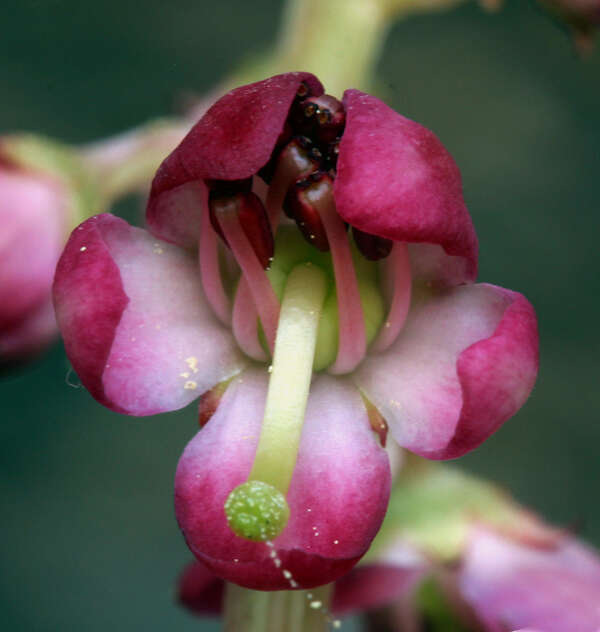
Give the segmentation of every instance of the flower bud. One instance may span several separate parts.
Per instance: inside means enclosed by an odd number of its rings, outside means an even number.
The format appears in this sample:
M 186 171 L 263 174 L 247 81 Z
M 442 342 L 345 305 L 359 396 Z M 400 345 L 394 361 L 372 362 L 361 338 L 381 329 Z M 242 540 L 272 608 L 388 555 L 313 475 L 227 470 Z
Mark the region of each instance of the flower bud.
M 11 364 L 40 350 L 54 338 L 57 332 L 51 298 L 51 289 L 56 263 L 70 231 L 86 214 L 86 209 L 92 208 L 93 193 L 69 150 L 52 142 L 29 136 L 15 136 L 0 139 L 0 224 L 2 228 L 2 239 L 0 243 L 0 364 Z

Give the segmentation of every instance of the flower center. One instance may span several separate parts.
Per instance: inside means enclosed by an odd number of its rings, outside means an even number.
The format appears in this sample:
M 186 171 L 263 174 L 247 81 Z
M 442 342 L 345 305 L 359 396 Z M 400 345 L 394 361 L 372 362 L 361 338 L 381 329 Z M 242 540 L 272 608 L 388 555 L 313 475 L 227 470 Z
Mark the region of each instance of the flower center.
M 309 261 L 319 264 L 333 282 L 327 293 L 317 336 L 313 370 L 328 369 L 333 375 L 352 372 L 366 355 L 368 347 L 381 351 L 391 344 L 403 325 L 410 301 L 410 268 L 406 246 L 347 226 L 337 213 L 333 190 L 339 150 L 345 123 L 343 103 L 328 94 L 313 98 L 303 84 L 291 108 L 285 125 L 270 159 L 254 178 L 238 181 L 207 181 L 209 191 L 200 245 L 200 267 L 205 293 L 216 315 L 232 329 L 241 349 L 254 360 L 265 361 L 273 355 L 279 320 L 279 304 L 285 279 L 293 264 Z M 229 250 L 220 255 L 215 236 L 219 236 Z M 305 240 L 306 248 L 299 248 L 298 238 Z M 237 264 L 239 276 L 230 272 Z M 387 319 L 384 314 L 386 301 L 388 305 Z

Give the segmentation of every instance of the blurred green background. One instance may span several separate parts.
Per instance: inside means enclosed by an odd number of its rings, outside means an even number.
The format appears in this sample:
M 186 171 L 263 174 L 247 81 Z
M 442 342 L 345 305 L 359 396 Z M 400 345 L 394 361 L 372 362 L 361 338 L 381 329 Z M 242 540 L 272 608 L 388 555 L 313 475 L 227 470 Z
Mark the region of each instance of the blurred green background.
M 571 526 L 596 545 L 600 545 L 600 508 L 598 497 L 600 426 L 600 388 L 598 373 L 600 307 L 598 181 L 600 174 L 600 50 L 584 61 L 577 59 L 566 35 L 529 2 L 513 0 L 499 15 L 488 15 L 471 2 L 452 12 L 413 18 L 393 26 L 379 65 L 376 86 L 392 107 L 436 131 L 462 168 L 465 193 L 481 242 L 481 279 L 524 292 L 538 309 L 541 338 L 541 370 L 538 384 L 526 407 L 478 451 L 460 461 L 463 466 L 508 486 L 518 498 L 559 524 Z M 0 530 L 1 538 L 0 611 L 5 630 L 34 631 L 174 630 L 219 629 L 216 623 L 202 623 L 173 606 L 174 579 L 190 557 L 176 526 L 172 508 L 172 479 L 179 454 L 196 429 L 195 408 L 144 420 L 125 418 L 101 408 L 84 390 L 66 385 L 68 364 L 58 344 L 39 361 L 0 382 L 2 409 L 0 429 Z M 206 92 L 235 64 L 273 43 L 283 3 L 273 0 L 204 2 L 108 0 L 98 3 L 57 0 L 8 0 L 0 22 L 0 131 L 33 130 L 80 144 L 170 112 L 185 94 Z M 130 202 L 119 209 L 135 217 L 138 204 Z

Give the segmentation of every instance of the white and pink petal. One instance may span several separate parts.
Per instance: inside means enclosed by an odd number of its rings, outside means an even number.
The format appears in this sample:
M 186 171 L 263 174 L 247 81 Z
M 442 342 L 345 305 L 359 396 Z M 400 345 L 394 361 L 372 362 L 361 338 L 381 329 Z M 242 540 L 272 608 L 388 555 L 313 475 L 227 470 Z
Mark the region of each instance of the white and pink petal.
M 536 315 L 531 305 L 521 294 L 487 284 L 479 284 L 440 291 L 424 289 L 414 291 L 410 313 L 403 329 L 393 346 L 385 353 L 368 357 L 354 376 L 356 383 L 388 422 L 392 434 L 400 445 L 427 458 L 438 459 L 455 458 L 475 448 L 494 432 L 524 404 L 534 385 L 538 368 L 538 340 Z
M 239 372 L 245 364 L 230 333 L 220 325 L 211 312 L 203 295 L 195 258 L 179 248 L 158 240 L 142 229 L 131 227 L 124 221 L 107 213 L 89 219 L 73 232 L 58 265 L 54 285 L 54 298 L 58 322 L 64 339 L 67 354 L 82 382 L 97 400 L 116 411 L 133 415 L 147 415 L 182 408 L 218 382 Z
M 187 446 L 178 465 L 175 486 L 175 505 L 177 519 L 192 552 L 218 576 L 250 588 L 269 590 L 289 589 L 290 583 L 281 570 L 288 570 L 300 587 L 311 587 L 332 581 L 348 571 L 366 551 L 384 516 L 390 492 L 390 472 L 387 456 L 372 432 L 360 395 L 348 381 L 326 376 L 316 377 L 311 389 L 297 461 L 287 498 L 290 509 L 290 518 L 285 530 L 273 541 L 282 566 L 274 565 L 267 545 L 236 537 L 227 524 L 223 506 L 231 490 L 246 480 L 251 469 L 260 432 L 269 377 L 265 371 L 252 370 L 233 380 L 210 421 Z

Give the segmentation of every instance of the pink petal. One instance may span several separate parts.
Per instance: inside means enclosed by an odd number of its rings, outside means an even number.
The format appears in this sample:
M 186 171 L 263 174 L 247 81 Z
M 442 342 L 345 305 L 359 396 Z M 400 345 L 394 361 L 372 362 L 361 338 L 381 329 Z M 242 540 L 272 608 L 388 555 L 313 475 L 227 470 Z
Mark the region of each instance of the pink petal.
M 451 259 L 458 257 L 463 260 L 459 265 L 453 260 L 454 276 L 450 281 L 454 284 L 475 280 L 477 271 L 477 238 L 463 198 L 460 172 L 453 159 L 433 133 L 422 126 L 400 115 L 376 98 L 356 90 L 346 90 L 343 101 L 346 108 L 346 126 L 341 142 L 334 190 L 337 209 L 343 219 L 363 231 L 398 241 L 439 245 Z
M 218 382 L 238 372 L 243 364 L 232 337 L 214 318 L 204 299 L 195 258 L 178 248 L 156 240 L 144 230 L 129 226 L 125 221 L 105 213 L 89 219 L 73 232 L 58 265 L 54 287 L 54 296 L 58 322 L 65 341 L 66 351 L 80 379 L 96 399 L 113 410 L 134 415 L 147 415 L 183 407 Z
M 293 72 L 280 75 L 255 83 L 236 88 L 219 99 L 196 124 L 179 145 L 160 166 L 153 181 L 147 209 L 147 219 L 152 232 L 160 237 L 186 247 L 191 243 L 197 243 L 197 230 L 200 224 L 191 207 L 181 196 L 184 185 L 206 179 L 234 180 L 247 178 L 257 173 L 268 161 L 283 128 L 290 107 L 301 83 L 306 82 L 314 95 L 321 94 L 323 90 L 319 81 L 309 73 Z M 183 206 L 182 215 L 192 218 L 189 235 L 185 236 L 185 220 L 176 217 L 180 202 Z
M 213 574 L 202 562 L 194 561 L 186 566 L 178 582 L 177 590 L 179 603 L 196 614 L 206 616 L 220 615 L 222 611 L 224 595 L 224 582 Z
M 528 547 L 479 527 L 472 531 L 460 575 L 460 585 L 463 596 L 490 630 L 501 632 L 507 629 L 526 628 L 538 629 L 547 632 L 596 632 L 600 627 L 600 559 L 596 552 L 568 537 L 555 547 L 545 548 Z
M 394 603 L 398 603 L 412 595 L 424 573 L 424 568 L 412 566 L 406 567 L 389 564 L 381 563 L 375 564 L 359 565 L 336 581 L 332 604 L 332 610 L 338 615 L 344 616 L 370 609 L 379 608 Z
M 383 519 L 389 496 L 390 472 L 386 453 L 377 443 L 371 430 L 363 403 L 356 389 L 345 380 L 324 376 L 317 377 L 312 385 L 297 463 L 287 497 L 290 508 L 290 518 L 287 526 L 274 543 L 282 565 L 278 569 L 269 555 L 269 548 L 263 543 L 255 543 L 236 537 L 227 525 L 223 507 L 231 489 L 246 480 L 251 468 L 259 436 L 268 381 L 267 371 L 253 370 L 234 380 L 222 399 L 217 411 L 208 423 L 187 446 L 179 462 L 175 484 L 175 504 L 177 518 L 191 551 L 218 576 L 250 588 L 276 590 L 289 588 L 290 584 L 281 571 L 288 570 L 300 587 L 310 587 L 330 582 L 349 570 L 365 552 Z
M 415 289 L 413 302 L 407 321 L 399 337 L 389 351 L 369 357 L 354 376 L 356 382 L 388 422 L 392 434 L 399 444 L 416 453 L 432 459 L 456 458 L 474 448 L 495 431 L 524 404 L 535 382 L 538 366 L 538 337 L 535 313 L 529 302 L 520 294 L 487 284 L 477 284 L 437 292 Z
M 48 298 L 56 265 L 68 230 L 67 223 L 65 197 L 59 186 L 37 175 L 0 168 L 0 330 L 17 327 L 32 316 Z

